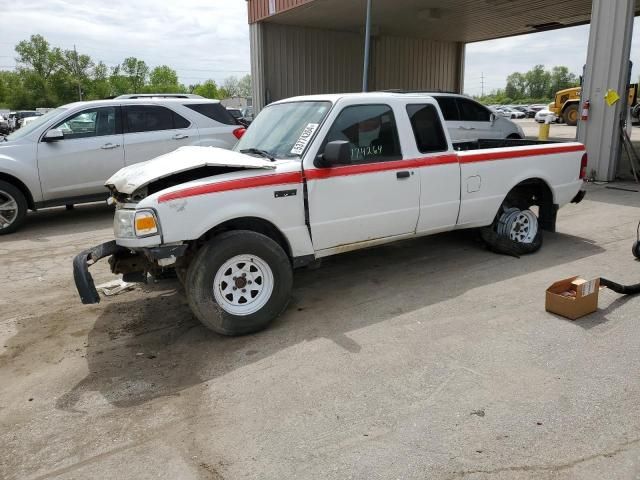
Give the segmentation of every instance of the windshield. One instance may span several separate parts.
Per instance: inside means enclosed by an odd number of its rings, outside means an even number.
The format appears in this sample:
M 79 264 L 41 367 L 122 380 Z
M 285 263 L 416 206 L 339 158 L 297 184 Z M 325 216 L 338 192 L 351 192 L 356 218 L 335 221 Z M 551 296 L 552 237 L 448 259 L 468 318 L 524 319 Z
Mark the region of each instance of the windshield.
M 14 132 L 6 137 L 7 140 L 16 140 L 24 137 L 28 135 L 38 128 L 38 127 L 52 118 L 53 118 L 67 109 L 62 107 L 50 111 L 34 120 L 30 123 Z
M 234 149 L 236 151 L 255 149 L 261 150 L 276 158 L 298 157 L 302 155 L 305 148 L 312 138 L 314 133 L 322 122 L 331 107 L 331 103 L 327 101 L 303 101 L 277 104 L 267 107 L 260 112 Z

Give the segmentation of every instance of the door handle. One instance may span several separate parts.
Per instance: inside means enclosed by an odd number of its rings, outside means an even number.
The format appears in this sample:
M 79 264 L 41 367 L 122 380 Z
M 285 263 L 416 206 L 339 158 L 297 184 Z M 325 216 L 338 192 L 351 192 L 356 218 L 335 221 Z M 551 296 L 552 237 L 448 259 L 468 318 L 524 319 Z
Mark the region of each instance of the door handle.
M 184 134 L 176 134 L 171 138 L 174 140 L 179 140 L 189 138 L 189 136 Z
M 466 127 L 460 126 L 459 129 L 464 130 L 470 131 L 471 130 L 475 130 L 475 128 L 473 127 Z
M 121 145 L 117 144 L 108 143 L 101 146 L 101 149 L 108 150 L 108 149 L 112 149 L 120 147 L 120 146 Z
M 411 173 L 412 172 L 406 171 L 400 171 L 396 173 L 397 180 L 398 179 L 405 179 L 410 177 Z

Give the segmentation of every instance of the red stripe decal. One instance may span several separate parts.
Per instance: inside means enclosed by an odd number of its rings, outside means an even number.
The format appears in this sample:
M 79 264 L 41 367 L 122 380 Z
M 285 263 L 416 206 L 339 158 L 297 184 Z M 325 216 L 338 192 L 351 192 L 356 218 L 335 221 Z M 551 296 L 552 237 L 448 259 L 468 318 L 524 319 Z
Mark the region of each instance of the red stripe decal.
M 415 168 L 448 164 L 467 163 L 522 158 L 530 156 L 585 151 L 585 147 L 581 145 L 568 145 L 543 148 L 534 148 L 515 151 L 491 152 L 468 154 L 448 154 L 422 158 L 327 168 L 306 170 L 305 175 L 308 180 L 314 180 L 410 168 Z M 226 191 L 295 183 L 301 183 L 303 179 L 302 172 L 287 172 L 289 173 L 272 174 L 226 181 L 192 187 L 164 194 L 159 197 L 158 203 L 195 196 Z
M 212 193 L 267 186 L 295 183 L 302 183 L 302 176 L 301 172 L 289 172 L 287 173 L 263 175 L 208 184 L 192 187 L 164 194 L 159 197 L 158 202 L 161 203 L 173 200 Z
M 460 163 L 469 163 L 509 159 L 539 155 L 547 155 L 560 153 L 585 151 L 585 147 L 582 145 L 570 145 L 566 146 L 559 146 L 543 148 L 524 149 L 519 151 L 512 151 L 494 152 L 478 153 L 466 155 L 463 152 L 460 156 Z
M 342 166 L 338 167 L 306 170 L 305 175 L 307 179 L 312 180 L 371 173 L 408 168 L 416 168 L 424 166 L 429 166 L 456 163 L 458 163 L 458 155 L 444 155 L 414 159 L 372 163 L 368 164 Z

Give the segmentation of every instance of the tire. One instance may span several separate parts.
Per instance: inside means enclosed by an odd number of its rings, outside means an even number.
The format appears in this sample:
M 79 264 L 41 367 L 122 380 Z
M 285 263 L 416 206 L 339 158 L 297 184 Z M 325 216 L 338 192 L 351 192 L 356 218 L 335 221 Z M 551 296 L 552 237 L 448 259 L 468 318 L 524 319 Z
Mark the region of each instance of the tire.
M 640 241 L 635 241 L 632 248 L 632 252 L 635 258 L 640 260 Z
M 543 241 L 543 237 L 542 232 L 539 226 L 537 216 L 526 206 L 510 206 L 505 202 L 496 216 L 492 225 L 481 230 L 481 237 L 490 249 L 495 252 L 517 257 L 537 252 L 542 247 Z M 524 233 L 520 230 L 524 219 L 531 229 Z
M 576 126 L 578 121 L 578 104 L 572 104 L 567 106 L 562 115 L 563 119 L 565 120 L 567 125 L 572 126 Z
M 265 328 L 284 311 L 289 302 L 293 283 L 293 274 L 290 260 L 280 245 L 267 236 L 250 231 L 239 230 L 221 234 L 206 244 L 195 256 L 189 266 L 185 281 L 185 289 L 188 302 L 195 316 L 207 327 L 217 333 L 230 336 L 243 335 L 259 331 Z
M 16 187 L 13 184 L 0 180 L 0 235 L 9 234 L 15 232 L 25 221 L 28 208 L 27 200 L 22 192 Z M 10 207 L 3 210 L 3 206 Z
M 508 135 L 507 139 L 522 139 L 522 137 L 518 134 L 515 133 Z
M 176 276 L 180 284 L 184 286 L 186 281 L 187 271 L 189 271 L 185 268 L 181 267 L 176 267 L 175 270 Z

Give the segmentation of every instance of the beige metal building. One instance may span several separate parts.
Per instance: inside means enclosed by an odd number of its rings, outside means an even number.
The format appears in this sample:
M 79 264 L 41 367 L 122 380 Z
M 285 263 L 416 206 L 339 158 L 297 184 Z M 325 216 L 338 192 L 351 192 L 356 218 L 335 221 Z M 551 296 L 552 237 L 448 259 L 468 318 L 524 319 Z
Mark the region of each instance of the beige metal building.
M 372 12 L 372 48 L 370 70 L 370 89 L 375 90 L 396 88 L 459 91 L 463 89 L 465 43 L 587 23 L 591 12 L 591 0 L 525 0 L 460 0 L 438 1 L 412 0 L 374 0 Z M 298 94 L 347 91 L 359 91 L 362 85 L 365 0 L 248 0 L 249 20 L 251 27 L 252 74 L 257 88 L 253 95 L 258 107 L 275 100 Z
M 590 146 L 591 166 L 599 179 L 613 179 L 619 151 L 619 130 L 616 125 L 623 107 L 616 105 L 613 109 L 605 107 L 601 91 L 611 88 L 623 93 L 628 80 L 628 65 L 634 16 L 638 13 L 640 0 L 372 0 L 371 54 L 368 71 L 369 90 L 404 89 L 463 91 L 464 68 L 466 43 L 556 29 L 588 23 L 592 24 L 584 94 L 589 95 L 593 120 L 580 131 L 581 139 Z M 250 28 L 254 107 L 256 111 L 272 101 L 301 94 L 361 91 L 363 75 L 366 0 L 247 0 Z M 557 62 L 550 51 L 550 64 Z

